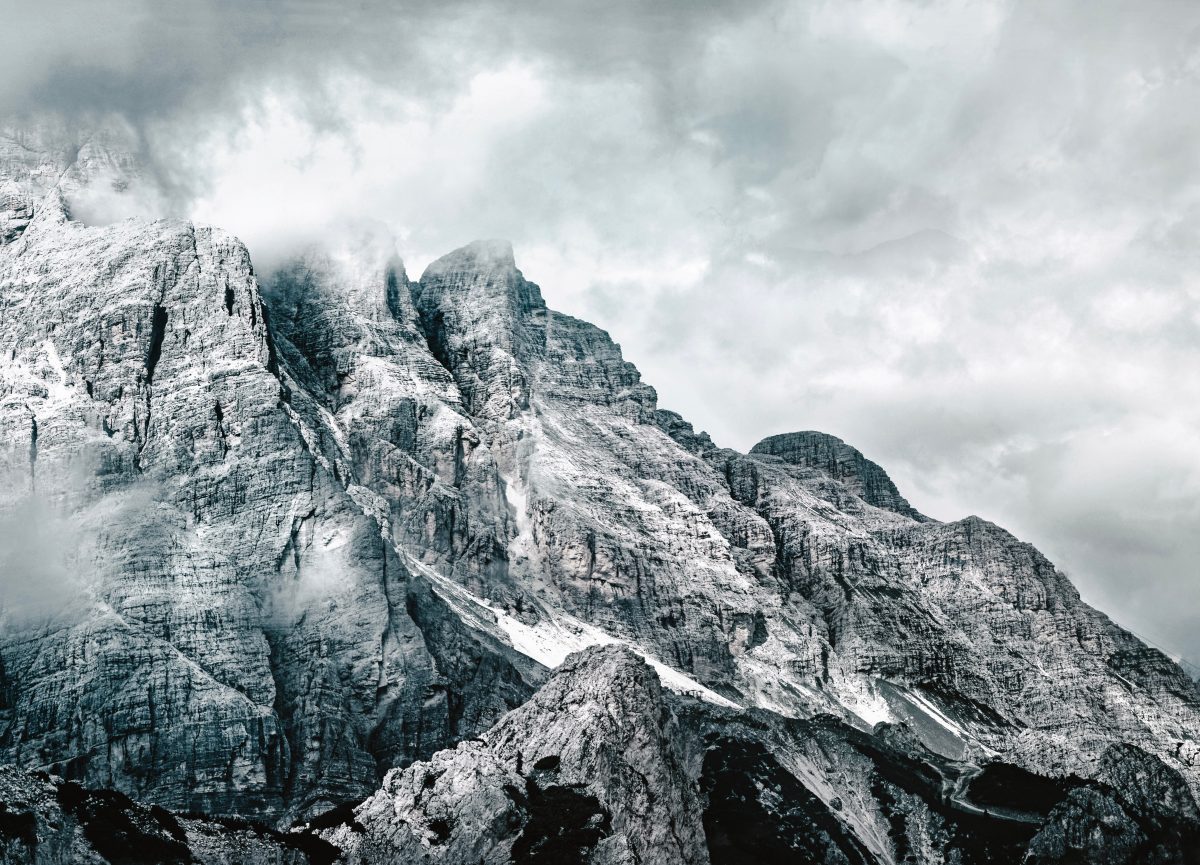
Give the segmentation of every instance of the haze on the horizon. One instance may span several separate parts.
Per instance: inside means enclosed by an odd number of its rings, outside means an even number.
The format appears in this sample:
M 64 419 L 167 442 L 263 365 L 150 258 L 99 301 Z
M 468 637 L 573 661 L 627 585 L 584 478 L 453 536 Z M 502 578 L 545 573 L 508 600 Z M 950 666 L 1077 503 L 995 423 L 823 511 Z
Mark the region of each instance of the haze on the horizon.
M 1037 545 L 1071 576 L 1086 598 L 1164 648 L 1200 661 L 1200 110 L 1200 5 L 1192 2 L 739 2 L 383 3 L 88 0 L 39 4 L 0 0 L 0 115 L 53 111 L 81 119 L 115 112 L 141 131 L 161 185 L 181 212 L 239 233 L 262 268 L 313 237 L 360 224 L 390 230 L 411 271 L 474 237 L 510 237 L 525 275 L 541 284 L 550 305 L 607 327 L 670 407 L 726 445 L 745 450 L 769 433 L 816 428 L 842 437 L 885 466 L 914 505 L 942 520 L 978 513 Z

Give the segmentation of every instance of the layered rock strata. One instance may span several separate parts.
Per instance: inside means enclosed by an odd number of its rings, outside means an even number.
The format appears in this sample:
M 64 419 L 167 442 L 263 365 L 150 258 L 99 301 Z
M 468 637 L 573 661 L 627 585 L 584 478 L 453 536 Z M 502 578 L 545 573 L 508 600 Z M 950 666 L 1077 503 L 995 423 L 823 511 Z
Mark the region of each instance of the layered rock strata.
M 183 812 L 233 814 L 284 824 L 368 797 L 387 775 L 386 796 L 404 796 L 405 766 L 478 762 L 487 780 L 525 778 L 496 736 L 572 651 L 611 644 L 642 657 L 669 691 L 707 717 L 771 731 L 709 751 L 669 724 L 661 730 L 688 765 L 676 804 L 717 799 L 781 826 L 797 821 L 744 787 L 783 769 L 795 799 L 821 802 L 815 843 L 872 861 L 936 860 L 958 830 L 897 828 L 913 790 L 833 793 L 846 749 L 817 763 L 810 750 L 831 722 L 840 741 L 920 755 L 895 772 L 920 774 L 930 761 L 948 802 L 990 764 L 1012 765 L 1038 778 L 1083 779 L 1055 802 L 1070 829 L 1038 836 L 1040 857 L 1068 856 L 1096 820 L 1129 826 L 1129 851 L 1155 838 L 1157 821 L 1105 791 L 1140 783 L 1112 776 L 1118 749 L 1133 748 L 1148 761 L 1129 777 L 1154 781 L 1184 826 L 1199 782 L 1200 693 L 1180 668 L 1083 603 L 1065 576 L 1033 548 L 977 516 L 944 524 L 915 512 L 880 467 L 837 438 L 812 432 L 769 437 L 746 454 L 719 447 L 658 401 L 606 332 L 548 308 L 504 242 L 477 242 L 441 258 L 413 281 L 385 236 L 348 232 L 260 279 L 241 243 L 218 230 L 172 220 L 81 223 L 88 189 L 123 189 L 139 178 L 136 160 L 110 137 L 55 131 L 0 133 L 0 577 L 0 759 Z M 588 791 L 570 802 L 598 856 L 650 855 L 618 844 L 625 786 L 606 792 L 568 761 Z M 702 826 L 711 859 L 721 832 L 734 852 L 740 843 L 712 815 Z M 699 861 L 690 828 L 676 861 Z M 522 821 L 547 804 L 527 792 Z M 493 728 L 483 742 L 434 755 Z

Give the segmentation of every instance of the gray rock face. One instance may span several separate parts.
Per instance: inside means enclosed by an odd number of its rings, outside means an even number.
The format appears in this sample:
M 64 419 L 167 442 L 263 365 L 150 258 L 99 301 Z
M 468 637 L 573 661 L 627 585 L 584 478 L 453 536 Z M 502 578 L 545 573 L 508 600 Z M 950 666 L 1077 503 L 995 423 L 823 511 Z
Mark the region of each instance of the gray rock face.
M 385 533 L 386 507 L 347 472 L 316 407 L 280 366 L 248 255 L 240 244 L 219 232 L 170 221 L 88 228 L 69 220 L 52 188 L 19 238 L 0 251 L 1 358 L 0 413 L 7 515 L 0 749 L 7 759 L 182 809 L 269 817 L 326 807 L 370 792 L 384 768 L 428 754 L 453 740 L 449 683 L 433 653 L 471 657 L 473 642 L 444 627 L 429 641 L 409 613 L 409 574 Z M 40 538 L 25 523 L 31 507 L 65 529 L 59 537 Z M 514 682 L 507 697 L 514 706 L 531 689 L 501 661 L 486 671 Z M 421 614 L 433 629 L 442 614 L 433 602 Z M 505 689 L 490 680 L 487 700 L 504 701 Z
M 876 507 L 895 511 L 919 521 L 929 521 L 905 500 L 882 468 L 866 458 L 857 450 L 834 436 L 813 431 L 772 435 L 751 448 L 751 454 L 777 456 L 790 465 L 813 469 L 845 485 L 852 493 L 865 502 Z
M 879 467 L 840 440 L 814 432 L 770 437 L 745 455 L 719 447 L 658 401 L 606 332 L 549 309 L 504 242 L 477 242 L 438 260 L 413 282 L 384 236 L 347 232 L 259 281 L 244 246 L 221 231 L 168 220 L 81 225 L 71 205 L 93 188 L 137 180 L 136 162 L 112 135 L 81 138 L 53 129 L 0 134 L 0 619 L 0 759 L 175 809 L 290 821 L 373 795 L 367 837 L 340 838 L 388 862 L 387 844 L 442 861 L 508 861 L 520 836 L 553 808 L 545 786 L 559 787 L 592 862 L 647 860 L 634 835 L 658 839 L 666 861 L 713 861 L 745 844 L 720 813 L 695 822 L 706 797 L 786 830 L 788 849 L 835 848 L 846 861 L 939 861 L 948 849 L 984 850 L 962 807 L 941 802 L 995 761 L 1059 780 L 1076 775 L 1104 788 L 1154 790 L 1183 821 L 1200 785 L 1200 693 L 1179 668 L 1083 603 L 1066 578 L 1037 551 L 979 517 L 941 524 L 915 512 Z M 1072 786 L 1077 826 L 1111 808 Z M 637 814 L 671 814 L 677 834 L 659 839 Z M 735 741 L 707 741 L 715 718 L 749 731 Z M 793 790 L 797 812 L 762 797 L 763 783 Z M 646 669 L 653 670 L 688 724 L 675 725 Z M 554 783 L 525 766 L 553 754 L 561 761 Z M 581 655 L 537 691 L 573 651 L 612 643 L 623 649 Z M 1136 803 L 1111 799 L 1148 839 Z M 390 801 L 413 815 L 408 829 L 386 819 Z M 629 694 L 601 694 L 603 678 L 626 682 Z M 641 800 L 635 774 L 647 776 L 655 801 Z M 1151 763 L 1113 756 L 1131 745 Z M 460 805 L 478 825 L 445 818 Z
M 508 715 L 492 730 L 434 758 L 388 774 L 380 791 L 355 810 L 356 825 L 335 828 L 328 836 L 352 862 L 358 857 L 371 861 L 496 862 L 580 861 L 614 863 L 708 863 L 699 798 L 678 754 L 679 735 L 654 671 L 627 648 L 595 647 L 570 657 L 528 703 Z

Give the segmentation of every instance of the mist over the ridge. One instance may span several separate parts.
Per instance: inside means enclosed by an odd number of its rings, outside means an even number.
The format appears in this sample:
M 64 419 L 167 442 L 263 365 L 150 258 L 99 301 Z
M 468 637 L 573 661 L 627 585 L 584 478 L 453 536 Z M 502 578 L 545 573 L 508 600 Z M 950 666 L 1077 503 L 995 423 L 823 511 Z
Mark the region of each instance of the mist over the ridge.
M 187 5 L 107 1 L 43 7 L 4 1 L 0 54 L 0 114 L 54 111 L 75 119 L 119 113 L 142 139 L 153 176 L 143 195 L 81 201 L 81 216 L 98 221 L 167 210 L 219 225 L 243 236 L 264 273 L 298 245 L 357 222 L 386 226 L 414 277 L 433 258 L 476 237 L 510 237 L 525 275 L 541 284 L 549 304 L 608 328 L 669 406 L 727 445 L 745 449 L 772 432 L 817 428 L 845 438 L 887 469 L 914 506 L 945 520 L 976 512 L 1040 546 L 1104 611 L 1172 650 L 1200 657 L 1200 200 L 1200 7 L 1190 3 L 828 2 L 555 4 L 542 10 L 507 2 L 380 4 L 194 2 Z

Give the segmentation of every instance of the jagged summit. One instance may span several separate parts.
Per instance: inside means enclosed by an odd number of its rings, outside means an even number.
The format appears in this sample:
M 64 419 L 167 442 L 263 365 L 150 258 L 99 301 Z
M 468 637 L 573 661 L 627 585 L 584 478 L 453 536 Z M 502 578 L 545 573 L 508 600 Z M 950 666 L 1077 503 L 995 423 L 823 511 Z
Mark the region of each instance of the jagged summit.
M 699 792 L 688 782 L 681 741 L 654 672 L 630 650 L 606 645 L 571 654 L 531 701 L 510 713 L 480 739 L 388 775 L 380 790 L 355 811 L 356 828 L 346 823 L 326 835 L 354 861 L 385 861 L 496 862 L 581 861 L 657 865 L 707 862 Z
M 820 470 L 833 479 L 844 483 L 865 501 L 877 507 L 889 509 L 921 521 L 929 520 L 913 508 L 900 493 L 883 468 L 867 458 L 859 451 L 836 436 L 816 431 L 803 431 L 770 436 L 752 447 L 750 453 L 776 456 L 792 465 Z
M 458 270 L 501 270 L 516 271 L 516 266 L 513 248 L 510 241 L 502 239 L 479 239 L 446 254 L 428 265 L 422 278 L 433 277 L 449 271 Z
M 16 181 L 35 182 L 44 189 L 50 187 L 63 172 L 75 165 L 102 167 L 115 172 L 126 172 L 126 181 L 144 170 L 141 136 L 135 128 L 118 115 L 111 115 L 88 122 L 80 122 L 49 114 L 16 121 L 0 122 L 0 147 L 6 176 Z M 84 180 L 95 178 L 95 173 L 88 173 Z
M 79 221 L 105 223 L 129 216 L 163 216 L 163 212 L 148 212 L 147 208 L 164 210 L 160 192 L 149 182 L 138 133 L 120 118 L 110 117 L 85 126 L 54 117 L 46 117 L 0 125 L 0 244 L 13 240 L 19 233 L 13 216 L 25 212 L 25 222 L 46 201 L 53 208 L 61 207 Z
M 419 308 L 427 311 L 437 307 L 446 313 L 453 306 L 464 321 L 473 320 L 480 326 L 490 326 L 509 332 L 512 324 L 533 313 L 545 310 L 545 304 L 538 286 L 526 280 L 517 268 L 511 243 L 504 240 L 478 240 L 437 259 L 426 268 L 417 286 L 415 296 Z M 474 310 L 458 307 L 470 303 Z

